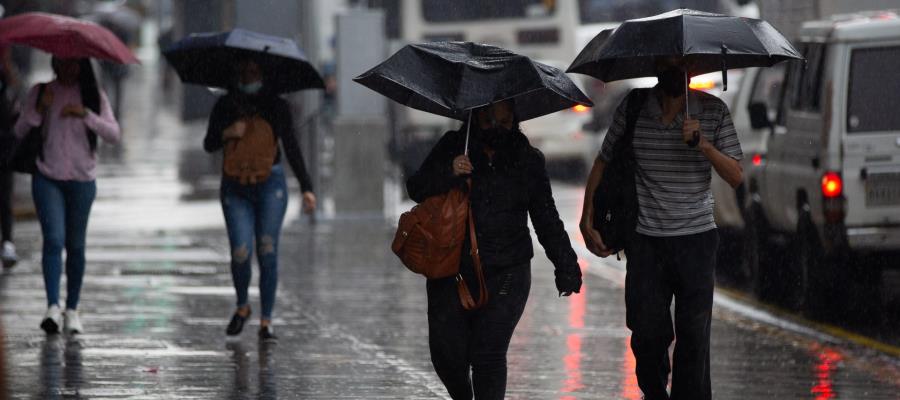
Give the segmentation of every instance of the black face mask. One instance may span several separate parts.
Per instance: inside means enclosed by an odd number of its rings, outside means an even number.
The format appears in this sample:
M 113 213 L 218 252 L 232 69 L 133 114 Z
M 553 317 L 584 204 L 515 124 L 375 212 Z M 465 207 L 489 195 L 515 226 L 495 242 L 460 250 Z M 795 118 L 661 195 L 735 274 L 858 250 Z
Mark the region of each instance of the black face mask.
M 669 67 L 669 68 L 657 74 L 657 78 L 659 82 L 659 86 L 665 94 L 671 97 L 679 97 L 684 95 L 686 89 L 685 72 L 675 67 Z
M 513 139 L 513 131 L 501 126 L 493 128 L 481 130 L 481 140 L 493 150 L 503 150 L 508 148 L 511 146 Z

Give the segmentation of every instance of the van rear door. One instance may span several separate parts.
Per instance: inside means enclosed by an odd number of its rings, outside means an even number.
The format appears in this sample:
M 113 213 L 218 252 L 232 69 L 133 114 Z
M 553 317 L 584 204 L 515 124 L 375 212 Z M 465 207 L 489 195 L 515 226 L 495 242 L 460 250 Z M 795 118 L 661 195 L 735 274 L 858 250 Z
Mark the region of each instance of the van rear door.
M 843 180 L 847 202 L 845 223 L 850 228 L 895 225 L 900 224 L 900 40 L 889 42 L 858 44 L 850 48 L 850 53 L 843 130 Z

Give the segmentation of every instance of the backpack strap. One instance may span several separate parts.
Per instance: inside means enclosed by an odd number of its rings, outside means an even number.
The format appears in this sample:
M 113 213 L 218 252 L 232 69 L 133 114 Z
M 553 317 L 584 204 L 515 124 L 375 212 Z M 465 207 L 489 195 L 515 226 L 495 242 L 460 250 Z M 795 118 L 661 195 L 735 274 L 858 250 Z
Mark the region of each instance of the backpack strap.
M 650 89 L 633 89 L 628 98 L 626 109 L 626 125 L 624 135 L 624 143 L 630 143 L 633 141 L 634 131 L 642 108 L 647 99 Z
M 466 283 L 461 274 L 456 275 L 458 294 L 461 302 L 464 309 L 469 310 L 478 309 L 487 303 L 488 299 L 488 293 L 482 265 L 479 252 L 472 210 L 471 205 L 470 201 L 467 212 L 468 216 L 467 219 L 471 248 L 470 256 L 472 257 L 473 264 L 479 288 L 479 296 L 476 302 L 470 292 Z M 471 179 L 469 179 L 467 185 L 471 191 Z

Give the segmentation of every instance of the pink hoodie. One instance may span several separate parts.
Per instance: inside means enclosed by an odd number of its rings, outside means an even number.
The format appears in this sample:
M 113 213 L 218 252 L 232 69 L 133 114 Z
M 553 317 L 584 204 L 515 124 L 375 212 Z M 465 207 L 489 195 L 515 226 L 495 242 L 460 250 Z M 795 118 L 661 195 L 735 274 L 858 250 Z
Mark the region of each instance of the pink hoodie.
M 38 86 L 32 87 L 23 106 L 22 114 L 14 126 L 14 133 L 19 138 L 24 137 L 32 128 L 40 126 L 44 122 L 44 159 L 37 161 L 38 170 L 47 177 L 56 180 L 91 181 L 95 179 L 96 155 L 90 148 L 87 132 L 89 128 L 106 142 L 117 143 L 122 136 L 104 91 L 100 90 L 100 115 L 86 108 L 87 114 L 84 118 L 70 117 L 63 117 L 61 112 L 64 107 L 71 104 L 80 105 L 82 101 L 78 84 L 66 86 L 54 80 L 45 87 L 53 92 L 53 102 L 47 113 L 47 121 L 36 109 Z

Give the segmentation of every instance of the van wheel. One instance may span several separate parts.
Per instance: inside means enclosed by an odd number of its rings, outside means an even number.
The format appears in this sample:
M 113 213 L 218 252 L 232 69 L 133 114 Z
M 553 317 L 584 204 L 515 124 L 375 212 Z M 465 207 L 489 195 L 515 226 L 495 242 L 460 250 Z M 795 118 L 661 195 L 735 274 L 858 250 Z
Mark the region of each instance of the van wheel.
M 827 302 L 829 295 L 825 285 L 832 271 L 830 260 L 825 255 L 816 230 L 808 214 L 801 216 L 793 243 L 794 261 L 791 266 L 790 278 L 787 296 L 787 305 L 791 308 L 812 317 L 827 315 L 828 311 Z

